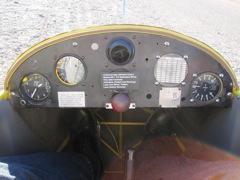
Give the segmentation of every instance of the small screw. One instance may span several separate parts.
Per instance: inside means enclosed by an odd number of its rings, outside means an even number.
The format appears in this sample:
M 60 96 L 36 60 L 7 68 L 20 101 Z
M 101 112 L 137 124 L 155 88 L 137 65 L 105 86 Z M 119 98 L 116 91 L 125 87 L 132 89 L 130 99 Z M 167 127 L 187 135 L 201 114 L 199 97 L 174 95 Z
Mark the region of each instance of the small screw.
M 181 83 L 183 87 L 184 86 L 187 84 L 184 82 Z
M 165 42 L 164 44 L 167 48 L 170 44 L 169 42 Z
M 155 82 L 155 85 L 158 86 L 159 84 L 159 82 Z
M 224 74 L 219 74 L 219 77 L 223 78 L 224 76 Z
M 106 64 L 105 63 L 105 67 L 108 67 L 110 65 Z
M 194 99 L 190 99 L 191 104 L 193 101 L 194 103 Z
M 156 55 L 156 59 L 159 60 L 161 58 L 160 55 Z
M 26 101 L 25 100 L 21 100 L 20 103 L 22 105 L 26 105 Z
M 193 74 L 193 77 L 197 77 L 197 74 Z
M 136 67 L 136 63 L 133 63 L 132 66 L 135 67 Z
M 82 86 L 86 86 L 86 83 L 84 82 L 83 81 Z
M 228 91 L 227 96 L 232 96 L 232 94 L 233 93 L 229 92 Z
M 184 58 L 185 60 L 189 58 L 187 55 L 184 55 Z
M 73 42 L 72 44 L 75 48 L 76 46 L 77 48 L 78 44 L 77 42 Z
M 220 101 L 220 99 L 216 99 L 216 102 L 219 103 Z

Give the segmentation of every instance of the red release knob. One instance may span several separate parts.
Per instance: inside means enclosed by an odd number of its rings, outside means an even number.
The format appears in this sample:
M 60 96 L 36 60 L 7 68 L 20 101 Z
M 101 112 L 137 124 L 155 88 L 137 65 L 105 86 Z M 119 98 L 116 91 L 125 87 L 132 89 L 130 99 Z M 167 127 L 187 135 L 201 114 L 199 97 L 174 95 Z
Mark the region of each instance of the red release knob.
M 128 95 L 127 94 L 123 94 L 124 93 L 120 94 L 117 94 L 112 97 L 112 101 L 111 102 L 113 110 L 117 112 L 124 112 L 128 110 L 130 105 L 130 99 Z

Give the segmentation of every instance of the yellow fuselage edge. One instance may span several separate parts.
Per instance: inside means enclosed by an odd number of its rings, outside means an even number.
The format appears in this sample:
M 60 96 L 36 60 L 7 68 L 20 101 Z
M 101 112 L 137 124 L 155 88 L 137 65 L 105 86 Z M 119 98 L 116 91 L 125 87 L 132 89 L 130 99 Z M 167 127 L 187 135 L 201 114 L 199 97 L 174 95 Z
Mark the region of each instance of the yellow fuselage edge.
M 239 88 L 236 76 L 229 64 L 220 54 L 213 49 L 207 45 L 195 39 L 177 32 L 170 30 L 156 27 L 139 25 L 107 25 L 105 26 L 100 26 L 71 31 L 69 32 L 63 33 L 45 40 L 33 46 L 18 56 L 8 71 L 4 84 L 4 88 L 5 96 L 7 93 L 7 99 L 11 98 L 10 97 L 8 84 L 13 74 L 23 62 L 24 62 L 30 57 L 41 50 L 58 43 L 67 40 L 73 39 L 77 37 L 90 36 L 90 35 L 121 32 L 129 32 L 136 33 L 149 34 L 163 36 L 177 40 L 185 43 L 200 49 L 215 59 L 227 70 L 231 77 L 234 83 L 234 89 L 233 93 L 234 95 L 239 92 Z M 0 96 L 0 100 L 1 98 L 3 96 Z
M 10 96 L 9 91 L 3 90 L 1 91 L 0 92 L 0 100 L 9 100 L 10 98 Z

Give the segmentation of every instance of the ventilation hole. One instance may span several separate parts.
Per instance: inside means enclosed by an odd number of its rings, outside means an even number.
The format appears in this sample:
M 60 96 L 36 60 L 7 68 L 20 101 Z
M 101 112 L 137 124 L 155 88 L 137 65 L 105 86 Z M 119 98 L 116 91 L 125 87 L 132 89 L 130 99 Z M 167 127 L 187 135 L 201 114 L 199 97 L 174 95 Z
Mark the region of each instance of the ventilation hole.
M 149 59 L 147 58 L 145 60 L 147 63 Z
M 183 97 L 182 96 L 181 101 L 185 101 L 186 99 L 187 98 Z
M 151 94 L 147 94 L 146 97 L 147 99 L 151 99 L 152 97 L 152 95 Z

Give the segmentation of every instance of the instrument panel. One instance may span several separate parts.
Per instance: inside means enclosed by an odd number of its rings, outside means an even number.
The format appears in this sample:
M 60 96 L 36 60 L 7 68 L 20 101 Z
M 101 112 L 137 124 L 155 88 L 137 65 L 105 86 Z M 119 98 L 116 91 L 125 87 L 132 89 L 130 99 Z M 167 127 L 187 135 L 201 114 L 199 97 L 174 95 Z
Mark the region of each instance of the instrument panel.
M 185 40 L 179 35 L 175 35 L 171 32 L 163 33 L 143 32 L 134 28 L 121 28 L 117 31 L 110 30 L 106 27 L 105 31 L 97 31 L 89 35 L 75 35 L 67 34 L 61 37 L 50 45 L 43 41 L 39 46 L 32 50 L 28 51 L 26 56 L 21 57 L 9 79 L 8 86 L 11 96 L 11 102 L 14 107 L 102 107 L 109 109 L 124 106 L 131 108 L 142 107 L 160 107 L 164 108 L 181 107 L 201 107 L 205 106 L 222 107 L 227 107 L 231 106 L 232 100 L 232 94 L 234 86 L 233 77 L 227 66 L 218 58 L 213 55 L 205 49 L 203 44 L 190 40 Z M 119 94 L 125 97 L 117 98 Z M 115 98 L 119 100 L 115 102 Z

